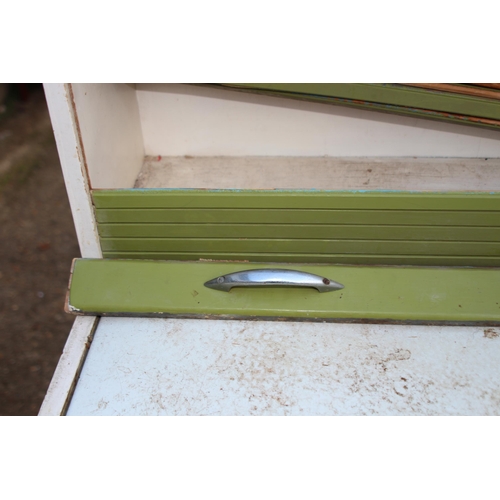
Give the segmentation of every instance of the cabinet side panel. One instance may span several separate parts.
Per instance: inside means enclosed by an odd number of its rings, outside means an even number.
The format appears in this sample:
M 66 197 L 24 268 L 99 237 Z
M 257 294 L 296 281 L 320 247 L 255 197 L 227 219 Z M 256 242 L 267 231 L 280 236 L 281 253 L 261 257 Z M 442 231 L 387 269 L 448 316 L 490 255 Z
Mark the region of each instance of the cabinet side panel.
M 68 86 L 61 84 L 45 84 L 44 88 L 61 164 L 78 240 L 82 257 L 97 258 L 102 256 L 92 205 L 87 174 L 84 163 L 83 153 L 78 134 Z
M 91 184 L 93 188 L 129 188 L 133 186 L 142 165 L 144 153 L 141 127 L 135 89 L 131 84 L 72 84 L 74 103 L 78 116 L 78 122 Z

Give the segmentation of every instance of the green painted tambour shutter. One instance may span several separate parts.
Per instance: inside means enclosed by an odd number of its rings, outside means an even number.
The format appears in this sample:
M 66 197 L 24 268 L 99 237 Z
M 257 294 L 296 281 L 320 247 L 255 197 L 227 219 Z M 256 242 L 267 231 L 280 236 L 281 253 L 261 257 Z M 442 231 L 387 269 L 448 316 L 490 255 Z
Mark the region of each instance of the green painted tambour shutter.
M 500 84 L 401 84 L 333 83 L 239 83 L 237 84 L 210 84 L 219 88 L 271 95 L 288 98 L 363 108 L 388 113 L 393 113 L 497 129 L 500 129 Z
M 255 262 L 443 266 L 464 266 L 489 267 L 500 266 L 500 194 L 439 193 L 433 194 L 420 193 L 256 191 L 148 190 L 96 190 L 93 194 L 102 248 L 105 258 L 180 260 L 223 260 Z
M 104 259 L 75 261 L 66 310 L 78 314 L 200 317 L 205 318 L 252 318 L 309 320 L 473 324 L 500 325 L 500 193 L 434 193 L 235 191 L 127 189 L 123 190 L 94 190 L 93 196 Z M 340 282 L 346 287 L 338 292 L 322 293 L 309 289 L 234 289 L 229 293 L 204 287 L 206 281 L 230 272 L 270 267 L 311 272 Z

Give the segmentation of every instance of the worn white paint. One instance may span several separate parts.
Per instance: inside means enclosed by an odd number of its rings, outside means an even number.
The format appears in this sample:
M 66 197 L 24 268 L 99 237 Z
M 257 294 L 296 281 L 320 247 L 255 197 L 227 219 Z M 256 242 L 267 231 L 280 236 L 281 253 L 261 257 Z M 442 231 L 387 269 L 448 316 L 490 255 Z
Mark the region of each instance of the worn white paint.
M 184 155 L 201 156 L 379 156 L 470 157 L 477 158 L 500 157 L 500 132 L 467 126 L 337 106 L 209 88 L 177 84 L 136 84 L 146 155 L 180 156 Z
M 365 190 L 375 190 L 462 191 L 500 191 L 500 159 L 428 158 L 341 158 L 319 157 L 171 157 L 147 156 L 134 187 L 145 188 L 271 189 Z
M 102 256 L 92 204 L 89 185 L 82 152 L 82 147 L 78 135 L 75 117 L 68 85 L 62 84 L 44 84 L 44 88 L 64 178 L 81 253 L 82 257 L 93 258 L 98 258 Z
M 63 415 L 66 409 L 73 390 L 76 379 L 82 366 L 96 326 L 98 318 L 89 316 L 85 317 L 81 316 L 76 318 L 70 333 L 41 407 L 39 412 L 39 416 L 58 416 Z
M 127 84 L 72 84 L 74 99 L 82 140 L 84 145 L 85 157 L 92 188 L 127 188 L 132 187 L 141 167 L 144 153 L 141 127 L 135 89 L 133 85 Z
M 473 327 L 441 327 L 308 323 L 288 323 L 257 321 L 219 321 L 125 318 L 101 318 L 67 415 L 496 415 L 500 414 L 500 329 Z

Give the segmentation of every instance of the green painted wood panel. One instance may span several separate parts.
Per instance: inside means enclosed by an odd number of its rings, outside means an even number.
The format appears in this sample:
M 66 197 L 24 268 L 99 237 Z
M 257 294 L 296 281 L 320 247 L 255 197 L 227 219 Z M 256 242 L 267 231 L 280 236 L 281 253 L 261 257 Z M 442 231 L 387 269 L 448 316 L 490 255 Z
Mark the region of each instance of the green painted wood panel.
M 215 277 L 244 269 L 256 269 L 270 266 L 250 264 L 223 263 L 163 262 L 128 260 L 76 259 L 70 284 L 68 309 L 81 313 L 104 315 L 162 315 L 238 317 L 279 317 L 315 319 L 421 322 L 500 323 L 500 270 L 393 267 L 295 265 L 279 267 L 314 273 L 343 283 L 345 288 L 339 292 L 319 293 L 313 289 L 250 289 L 236 288 L 228 293 L 206 288 L 203 283 Z
M 238 253 L 222 252 L 218 253 L 208 252 L 130 252 L 108 251 L 103 253 L 104 258 L 115 259 L 140 259 L 189 261 L 198 260 L 205 261 L 209 260 L 220 261 L 248 262 L 293 263 L 349 264 L 362 265 L 402 265 L 425 266 L 464 266 L 487 267 L 500 267 L 500 259 L 496 257 L 450 256 L 407 255 L 345 254 L 331 254 L 327 255 L 313 254 L 301 254 L 252 253 L 248 252 Z
M 96 218 L 99 223 L 185 223 L 193 224 L 210 223 L 263 224 L 327 224 L 384 225 L 469 226 L 496 227 L 500 226 L 500 210 L 496 211 L 482 212 L 423 210 L 418 211 L 404 210 L 302 210 L 292 208 L 288 210 L 233 209 L 118 209 L 96 209 Z
M 278 91 L 231 87 L 231 90 L 236 90 L 244 92 L 260 94 L 283 98 L 290 98 L 296 100 L 306 101 L 332 105 L 337 105 L 359 109 L 363 109 L 385 113 L 422 118 L 437 121 L 443 121 L 465 125 L 469 125 L 498 130 L 500 127 L 500 121 L 479 117 L 425 109 L 405 106 L 398 106 L 354 99 L 303 94 L 297 93 L 287 93 Z M 208 86 L 225 87 L 218 84 L 211 84 Z
M 263 191 L 228 190 L 208 190 L 186 189 L 177 190 L 163 189 L 120 189 L 116 190 L 96 190 L 92 191 L 95 208 L 120 208 L 131 209 L 135 208 L 222 209 L 274 209 L 359 210 L 407 210 L 496 211 L 500 210 L 500 193 L 449 193 L 395 192 L 365 192 L 273 190 Z
M 351 83 L 347 84 L 325 83 L 256 83 L 254 84 L 227 84 L 227 86 L 242 89 L 268 91 L 280 93 L 284 96 L 288 94 L 298 94 L 316 96 L 341 98 L 374 102 L 394 106 L 400 106 L 425 109 L 464 115 L 500 120 L 500 102 L 485 98 L 461 95 L 408 87 L 395 84 L 361 84 Z
M 116 251 L 187 252 L 195 248 L 198 252 L 259 253 L 278 253 L 325 254 L 329 255 L 334 254 L 357 253 L 361 248 L 365 254 L 427 255 L 460 255 L 500 257 L 500 244 L 496 242 L 464 242 L 418 241 L 348 240 L 265 239 L 183 238 L 101 238 L 101 245 L 103 252 Z
M 194 260 L 201 259 L 289 262 L 415 265 L 484 266 L 500 266 L 500 193 L 424 193 L 248 191 L 168 190 L 102 190 L 93 192 L 102 249 L 106 257 Z
M 132 223 L 118 224 L 109 224 L 101 223 L 99 227 L 99 233 L 102 238 L 189 238 L 195 236 L 202 238 L 242 238 L 325 239 L 353 239 L 416 240 L 445 241 L 495 241 L 500 242 L 500 228 L 460 226 L 456 227 L 436 226 L 405 226 L 375 225 L 332 225 L 318 224 L 314 225 L 280 224 L 159 224 L 152 223 L 138 224 Z
M 489 103 L 498 104 L 498 100 L 468 96 L 480 100 L 480 106 L 475 106 L 474 102 L 467 101 L 465 109 L 460 101 L 465 95 L 426 89 L 417 89 L 432 98 L 436 101 L 432 103 L 422 101 L 421 96 L 412 92 L 418 90 L 413 87 L 397 84 L 319 84 L 329 86 L 327 90 L 315 88 L 314 91 L 322 91 L 326 95 L 306 93 L 308 89 L 302 86 L 310 84 L 204 84 L 203 86 L 213 87 L 248 93 L 262 94 L 271 96 L 325 104 L 345 106 L 373 111 L 455 123 L 499 130 L 500 126 L 500 120 L 482 117 L 481 110 L 488 109 L 494 112 L 494 106 L 490 109 Z M 409 92 L 405 98 L 402 93 L 398 96 L 392 95 L 403 104 L 392 104 L 379 92 L 373 93 L 380 88 L 387 92 L 392 90 Z M 454 112 L 446 111 L 440 111 L 442 104 L 447 109 L 454 109 Z M 369 101 L 368 98 L 378 98 L 380 102 Z M 436 107 L 428 107 L 437 102 L 440 104 Z M 464 114 L 460 111 L 474 112 L 471 114 Z M 445 96 L 445 101 L 441 102 L 441 96 Z M 450 97 L 454 98 L 454 102 L 446 99 Z M 364 92 L 371 86 L 369 93 Z

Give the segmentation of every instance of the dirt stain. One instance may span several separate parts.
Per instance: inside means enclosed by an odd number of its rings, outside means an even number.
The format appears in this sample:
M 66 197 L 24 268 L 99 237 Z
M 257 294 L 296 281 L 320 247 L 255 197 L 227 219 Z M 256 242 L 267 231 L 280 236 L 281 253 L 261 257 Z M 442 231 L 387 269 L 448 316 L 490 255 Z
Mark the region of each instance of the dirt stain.
M 484 337 L 487 338 L 492 339 L 496 338 L 500 336 L 500 333 L 496 330 L 492 328 L 489 328 L 484 330 Z

